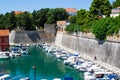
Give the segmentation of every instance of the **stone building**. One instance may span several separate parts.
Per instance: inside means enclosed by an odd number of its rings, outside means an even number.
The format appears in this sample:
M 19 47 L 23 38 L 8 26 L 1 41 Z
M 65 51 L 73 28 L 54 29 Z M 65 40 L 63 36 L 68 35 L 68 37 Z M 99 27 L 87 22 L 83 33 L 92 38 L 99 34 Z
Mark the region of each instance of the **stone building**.
M 65 8 L 66 12 L 70 15 L 68 16 L 73 16 L 77 14 L 77 9 L 75 8 Z
M 56 25 L 57 24 L 58 31 L 65 31 L 66 26 L 70 24 L 70 22 L 65 20 L 61 21 L 57 21 Z
M 120 15 L 120 5 L 119 7 L 112 9 L 110 16 L 111 17 L 115 18 L 116 17 Z

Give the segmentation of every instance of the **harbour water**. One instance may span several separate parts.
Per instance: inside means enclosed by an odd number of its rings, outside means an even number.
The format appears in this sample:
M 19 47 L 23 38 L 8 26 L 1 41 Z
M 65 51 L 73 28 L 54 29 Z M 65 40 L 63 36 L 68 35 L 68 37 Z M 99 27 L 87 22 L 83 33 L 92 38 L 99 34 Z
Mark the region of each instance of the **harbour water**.
M 11 75 L 11 76 L 15 78 L 12 80 L 20 80 L 17 78 L 22 77 L 28 77 L 31 79 L 29 80 L 34 80 L 35 76 L 36 78 L 36 80 L 45 79 L 52 80 L 54 78 L 61 78 L 62 80 L 66 77 L 73 77 L 74 79 L 75 80 L 84 80 L 83 77 L 83 73 L 81 72 L 79 72 L 75 70 L 68 66 L 65 66 L 62 61 L 57 60 L 57 59 L 50 55 L 45 53 L 43 50 L 36 46 L 33 47 L 30 47 L 29 50 L 29 55 L 24 56 L 15 58 L 13 58 L 5 60 L 0 60 L 0 72 L 3 73 L 7 73 Z M 34 68 L 33 70 L 33 66 L 36 66 L 35 70 Z

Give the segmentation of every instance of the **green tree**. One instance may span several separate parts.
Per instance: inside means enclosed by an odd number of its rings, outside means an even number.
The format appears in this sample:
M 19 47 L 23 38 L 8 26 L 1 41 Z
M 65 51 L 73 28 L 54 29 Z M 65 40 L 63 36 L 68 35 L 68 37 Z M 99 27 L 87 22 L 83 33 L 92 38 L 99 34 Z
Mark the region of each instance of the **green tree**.
M 85 23 L 87 23 L 91 21 L 91 16 L 89 11 L 87 11 L 86 14 Z
M 112 5 L 113 8 L 117 8 L 116 7 L 120 6 L 120 0 L 115 0 Z
M 78 17 L 74 16 L 71 16 L 70 19 L 70 23 L 76 23 L 76 18 Z
M 94 19 L 98 19 L 98 13 L 100 9 L 101 3 L 102 5 L 102 0 L 101 1 L 99 0 L 93 0 L 92 5 L 91 3 L 90 10 L 91 17 L 94 21 Z
M 3 19 L 4 15 L 2 14 L 0 14 L 0 29 L 3 29 Z
M 82 25 L 86 23 L 87 21 L 86 22 L 87 19 L 85 18 L 88 18 L 88 13 L 85 9 L 81 9 L 81 10 L 77 12 L 77 24 Z
M 44 27 L 44 23 L 46 22 L 47 18 L 46 14 L 47 16 L 49 9 L 50 8 L 44 8 L 46 9 L 42 9 L 37 11 L 34 10 L 32 14 L 33 16 L 33 20 L 34 26 L 40 27 Z
M 55 16 L 55 21 L 61 20 L 65 20 L 68 19 L 68 14 L 65 9 L 61 8 L 55 8 L 53 13 Z
M 51 24 L 57 22 L 55 20 L 54 9 L 50 9 L 46 16 L 47 16 L 46 24 L 47 22 L 47 24 Z
M 35 27 L 33 27 L 32 23 L 33 25 L 32 21 L 32 17 L 31 13 L 27 12 L 24 12 L 21 16 L 21 26 L 22 26 L 24 30 L 35 30 Z
M 10 29 L 11 30 L 15 28 L 16 26 L 16 18 L 13 10 L 11 13 L 7 13 L 3 16 L 2 20 L 3 19 L 2 23 L 3 29 Z
M 22 26 L 22 15 L 23 13 L 19 14 L 16 14 L 15 16 L 17 21 L 16 22 L 16 27 L 19 27 L 20 29 L 24 28 Z
M 112 8 L 110 4 L 109 0 L 93 0 L 92 5 L 91 3 L 90 10 L 91 18 L 94 20 L 98 19 L 98 16 L 100 16 L 104 15 L 109 16 L 110 13 Z
M 37 12 L 39 11 L 34 10 L 32 14 L 33 18 L 32 17 L 33 21 L 33 26 L 36 26 L 34 27 L 38 26 L 38 19 L 37 21 L 38 17 Z
M 54 9 L 50 9 L 47 15 L 47 19 L 46 23 L 50 24 L 55 23 L 57 22 L 55 21 L 62 20 L 66 20 L 68 17 L 68 13 L 62 8 L 58 8 Z
M 110 4 L 109 0 L 104 0 L 103 3 L 102 7 L 103 5 L 102 9 L 101 7 L 103 13 L 102 14 L 107 16 L 111 16 L 110 15 L 112 8 L 111 4 Z
M 105 40 L 107 35 L 109 31 L 113 26 L 109 25 L 111 24 L 109 23 L 113 21 L 112 18 L 104 18 L 106 19 L 102 18 L 104 19 L 97 20 L 93 26 L 92 24 L 92 28 L 94 35 L 95 33 L 95 37 L 101 40 Z
M 13 10 L 10 14 L 10 22 L 9 20 L 10 24 L 10 30 L 14 29 L 15 27 L 16 29 L 16 18 Z

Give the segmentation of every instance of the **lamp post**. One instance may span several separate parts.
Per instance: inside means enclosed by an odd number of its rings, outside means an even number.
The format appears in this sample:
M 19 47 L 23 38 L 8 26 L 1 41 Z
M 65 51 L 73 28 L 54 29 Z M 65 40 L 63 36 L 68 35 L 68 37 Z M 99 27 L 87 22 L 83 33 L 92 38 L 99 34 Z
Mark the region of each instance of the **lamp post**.
M 34 80 L 36 80 L 36 66 L 32 66 L 32 67 L 34 71 Z

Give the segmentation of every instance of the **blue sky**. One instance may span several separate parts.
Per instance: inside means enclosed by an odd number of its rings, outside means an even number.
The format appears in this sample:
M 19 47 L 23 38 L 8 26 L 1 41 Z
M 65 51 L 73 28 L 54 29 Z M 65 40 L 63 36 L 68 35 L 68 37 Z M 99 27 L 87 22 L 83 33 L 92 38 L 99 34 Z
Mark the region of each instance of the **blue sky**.
M 14 11 L 12 10 L 17 11 L 28 11 L 32 12 L 34 10 L 38 10 L 42 8 L 77 8 L 79 10 L 83 8 L 87 10 L 89 10 L 89 8 L 93 0 L 0 0 L 0 13 L 5 14 L 3 13 Z M 112 2 L 115 0 L 110 0 L 110 2 Z

